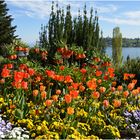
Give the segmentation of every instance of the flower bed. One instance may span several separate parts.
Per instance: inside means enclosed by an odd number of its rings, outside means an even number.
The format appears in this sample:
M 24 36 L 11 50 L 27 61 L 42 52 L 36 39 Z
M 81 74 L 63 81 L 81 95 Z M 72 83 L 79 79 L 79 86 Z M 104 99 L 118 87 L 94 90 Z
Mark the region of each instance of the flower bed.
M 0 82 L 0 108 L 2 116 L 6 116 L 6 119 L 10 121 L 13 125 L 13 127 L 17 127 L 26 128 L 29 132 L 29 138 L 44 139 L 90 139 L 109 138 L 113 139 L 118 138 L 126 138 L 129 133 L 129 138 L 135 137 L 139 137 L 140 131 L 140 116 L 139 112 L 140 108 L 140 87 L 135 88 L 136 81 L 135 79 L 135 74 L 124 74 L 124 79 L 126 82 L 121 85 L 116 85 L 116 80 L 113 68 L 110 61 L 105 56 L 101 58 L 99 57 L 95 57 L 86 64 L 82 64 L 82 68 L 77 62 L 71 65 L 68 65 L 67 57 L 62 59 L 62 62 L 54 66 L 42 66 L 38 60 L 31 61 L 31 59 L 25 60 L 21 58 L 20 60 L 5 60 L 1 65 L 2 68 Z M 41 56 L 43 59 L 42 53 L 39 49 L 36 49 L 37 53 L 41 52 Z M 48 54 L 45 51 L 45 61 Z M 125 116 L 131 116 L 127 120 Z M 61 55 L 64 57 L 64 55 L 61 51 Z M 137 115 L 132 112 L 138 112 Z M 70 54 L 74 56 L 74 52 Z M 129 80 L 129 84 L 125 83 Z

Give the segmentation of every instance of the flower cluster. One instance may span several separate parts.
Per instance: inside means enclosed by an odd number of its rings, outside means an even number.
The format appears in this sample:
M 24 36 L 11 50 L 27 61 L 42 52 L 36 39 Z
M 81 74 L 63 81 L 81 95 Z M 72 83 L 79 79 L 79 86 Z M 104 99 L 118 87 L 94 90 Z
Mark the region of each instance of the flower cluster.
M 125 111 L 124 113 L 125 119 L 127 126 L 127 131 L 128 129 L 129 133 L 133 133 L 138 137 L 140 137 L 140 110 L 134 110 L 132 111 L 128 112 L 130 111 Z
M 63 59 L 61 63 L 51 66 L 43 66 L 42 64 L 47 56 L 47 51 L 37 48 L 32 48 L 29 53 L 29 58 L 24 60 L 20 60 L 16 62 L 12 60 L 1 64 L 0 85 L 0 106 L 1 114 L 6 116 L 8 120 L 12 123 L 14 127 L 26 128 L 29 132 L 29 138 L 62 139 L 85 139 L 92 138 L 96 139 L 101 138 L 122 138 L 122 132 L 128 126 L 137 125 L 137 131 L 139 128 L 139 113 L 133 111 L 139 109 L 140 93 L 140 87 L 135 87 L 137 82 L 134 78 L 135 74 L 125 74 L 125 79 L 130 81 L 128 84 L 124 83 L 118 85 L 115 75 L 115 71 L 110 61 L 104 55 L 102 58 L 98 57 L 94 57 L 93 59 L 89 60 L 87 64 L 83 63 L 78 65 L 79 58 L 70 66 L 65 60 L 76 55 L 75 50 L 77 53 L 84 53 L 83 50 L 79 51 L 74 49 L 62 48 L 57 50 L 62 56 L 60 60 Z M 128 119 L 133 120 L 135 117 L 135 122 L 131 123 L 128 125 L 123 114 L 126 110 L 130 111 L 133 117 Z M 3 127 L 3 129 L 7 127 L 6 123 Z M 83 59 L 81 55 L 79 59 Z

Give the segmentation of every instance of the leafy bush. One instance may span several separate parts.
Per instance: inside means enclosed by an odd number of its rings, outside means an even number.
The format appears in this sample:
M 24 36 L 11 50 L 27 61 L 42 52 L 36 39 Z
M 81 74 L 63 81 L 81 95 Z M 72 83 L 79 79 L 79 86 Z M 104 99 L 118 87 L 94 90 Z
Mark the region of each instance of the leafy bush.
M 124 75 L 122 74 L 127 73 L 135 74 L 135 79 L 137 79 L 137 83 L 136 86 L 140 86 L 140 59 L 138 56 L 137 58 L 133 59 L 128 58 L 127 61 L 125 61 L 123 65 L 120 69 L 115 72 L 117 79 L 118 83 L 122 84 L 120 83 L 124 82 Z

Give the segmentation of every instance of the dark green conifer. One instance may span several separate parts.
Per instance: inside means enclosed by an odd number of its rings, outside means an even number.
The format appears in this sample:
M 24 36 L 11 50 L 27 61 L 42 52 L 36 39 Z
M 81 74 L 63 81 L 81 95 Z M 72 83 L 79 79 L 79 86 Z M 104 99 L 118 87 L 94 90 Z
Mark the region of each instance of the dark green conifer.
M 63 7 L 61 11 L 60 24 L 60 40 L 64 39 L 63 38 L 64 32 L 64 11 Z
M 88 43 L 87 40 L 88 42 L 88 21 L 87 14 L 86 5 L 84 6 L 84 10 L 83 13 L 84 11 L 83 20 L 83 39 L 82 37 L 83 41 L 83 46 L 84 50 L 87 50 L 88 45 L 87 47 Z
M 49 21 L 48 25 L 49 23 L 48 28 L 48 36 L 49 44 L 52 45 L 53 45 L 54 33 L 54 29 L 55 19 L 54 6 L 54 2 L 52 2 L 51 12 L 49 20 Z
M 49 47 L 48 36 L 48 32 L 47 34 L 48 28 L 49 27 L 41 25 L 41 32 L 39 32 L 39 46 L 43 48 L 46 48 L 47 50 L 51 49 Z
M 64 39 L 65 39 L 67 44 L 72 44 L 72 37 L 71 39 L 72 33 L 72 20 L 70 8 L 71 9 L 70 5 L 69 4 L 67 7 L 67 10 L 65 19 L 64 32 Z
M 9 44 L 13 42 L 13 41 L 17 36 L 14 35 L 16 27 L 17 26 L 12 26 L 12 22 L 13 18 L 12 19 L 11 15 L 8 15 L 8 10 L 10 9 L 7 9 L 7 6 L 4 0 L 0 0 L 0 50 L 2 50 L 2 46 L 5 44 Z M 2 51 L 0 51 L 1 56 L 2 55 Z
M 82 17 L 80 13 L 80 9 L 79 8 L 78 14 L 78 18 L 76 30 L 76 43 L 78 46 L 82 46 L 83 44 L 83 28 Z

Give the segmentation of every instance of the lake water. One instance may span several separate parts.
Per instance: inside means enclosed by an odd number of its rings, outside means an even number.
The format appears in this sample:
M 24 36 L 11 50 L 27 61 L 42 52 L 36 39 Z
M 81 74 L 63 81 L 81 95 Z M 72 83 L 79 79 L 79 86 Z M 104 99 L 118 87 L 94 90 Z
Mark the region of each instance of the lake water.
M 140 48 L 130 48 L 132 47 L 128 48 L 123 47 L 122 49 L 123 61 L 125 61 L 126 60 L 128 55 L 131 57 L 129 58 L 133 58 L 140 57 Z M 107 47 L 106 50 L 106 54 L 110 55 L 108 56 L 111 57 L 112 57 L 112 47 Z

